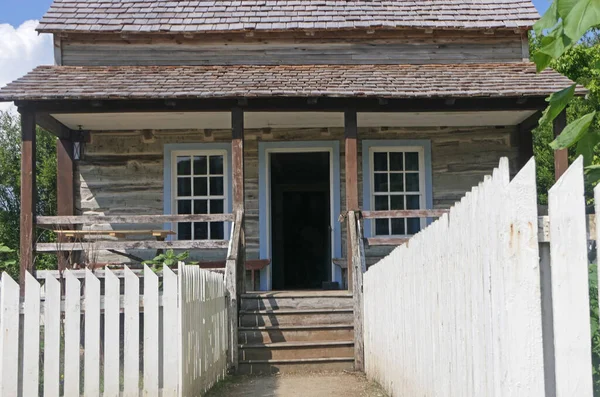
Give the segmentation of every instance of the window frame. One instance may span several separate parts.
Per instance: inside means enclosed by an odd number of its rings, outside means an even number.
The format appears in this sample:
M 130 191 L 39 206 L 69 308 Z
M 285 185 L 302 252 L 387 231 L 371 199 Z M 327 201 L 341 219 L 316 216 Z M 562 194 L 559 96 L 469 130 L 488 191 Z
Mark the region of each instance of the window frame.
M 390 192 L 383 194 L 375 194 L 374 183 L 375 183 L 374 156 L 374 152 L 419 152 L 419 203 L 420 209 L 431 209 L 433 205 L 432 191 L 431 142 L 428 140 L 364 140 L 362 153 L 363 157 L 363 207 L 366 210 L 375 210 L 375 196 L 383 195 L 387 197 L 394 195 Z M 400 238 L 413 236 L 410 234 L 392 234 L 391 226 L 388 235 L 377 235 L 375 229 L 375 220 L 365 219 L 364 233 L 366 237 L 377 237 Z M 431 221 L 426 218 L 420 218 L 420 225 L 421 231 Z M 406 192 L 398 192 L 399 195 L 407 196 Z M 385 174 L 390 173 L 389 167 Z
M 177 157 L 182 156 L 223 155 L 223 197 L 224 202 L 223 213 L 231 213 L 231 181 L 232 177 L 231 172 L 231 146 L 226 144 L 205 144 L 191 143 L 189 144 L 171 144 L 165 145 L 164 168 L 164 190 L 163 199 L 164 214 L 177 214 L 177 180 L 178 176 L 177 171 Z M 230 239 L 231 223 L 223 220 L 223 238 L 216 241 L 227 241 Z M 169 241 L 178 240 L 178 230 L 177 223 L 167 223 L 163 226 L 169 230 L 173 230 L 176 234 L 169 237 Z M 193 201 L 194 195 L 188 198 Z M 192 241 L 208 241 L 206 240 L 189 240 Z M 208 201 L 212 196 L 206 196 Z M 214 196 L 220 199 L 222 196 Z

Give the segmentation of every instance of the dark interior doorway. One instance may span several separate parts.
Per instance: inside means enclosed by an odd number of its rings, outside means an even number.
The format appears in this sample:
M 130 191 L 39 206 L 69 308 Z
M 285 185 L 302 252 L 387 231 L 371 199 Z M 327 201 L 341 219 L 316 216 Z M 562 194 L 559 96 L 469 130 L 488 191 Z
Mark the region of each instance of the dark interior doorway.
M 323 281 L 331 281 L 331 265 L 330 198 L 330 157 L 328 152 L 311 152 L 307 153 L 274 153 L 270 154 L 272 234 L 272 289 L 321 289 Z

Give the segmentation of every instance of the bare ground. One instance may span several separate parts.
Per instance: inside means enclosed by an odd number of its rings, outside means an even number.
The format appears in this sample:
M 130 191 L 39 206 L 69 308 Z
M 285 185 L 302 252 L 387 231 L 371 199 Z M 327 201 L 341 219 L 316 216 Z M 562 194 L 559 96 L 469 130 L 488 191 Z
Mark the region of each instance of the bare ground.
M 258 377 L 240 376 L 231 377 L 220 383 L 208 393 L 206 397 L 240 397 L 244 396 L 261 397 L 328 397 L 332 396 L 355 397 L 386 397 L 385 392 L 376 384 L 368 381 L 363 374 L 353 373 L 336 373 L 316 374 L 286 375 L 279 375 Z

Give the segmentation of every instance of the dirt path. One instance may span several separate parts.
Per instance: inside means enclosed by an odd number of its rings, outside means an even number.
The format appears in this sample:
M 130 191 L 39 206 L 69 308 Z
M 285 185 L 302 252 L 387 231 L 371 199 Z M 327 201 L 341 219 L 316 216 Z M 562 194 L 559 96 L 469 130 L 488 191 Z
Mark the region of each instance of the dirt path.
M 325 374 L 283 375 L 259 377 L 232 377 L 225 380 L 208 393 L 206 397 L 240 397 L 244 396 L 261 397 L 328 397 L 332 396 L 355 397 L 385 397 L 386 395 L 379 386 L 368 381 L 363 375 L 346 373 L 331 373 Z

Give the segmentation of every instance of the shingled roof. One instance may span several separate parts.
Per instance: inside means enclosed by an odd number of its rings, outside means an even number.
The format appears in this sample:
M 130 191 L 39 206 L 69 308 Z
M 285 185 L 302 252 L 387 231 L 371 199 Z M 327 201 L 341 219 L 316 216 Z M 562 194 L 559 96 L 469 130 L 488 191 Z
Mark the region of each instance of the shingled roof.
M 25 76 L 0 89 L 0 101 L 27 100 L 70 100 L 192 98 L 280 97 L 369 97 L 400 98 L 544 96 L 573 84 L 569 79 L 551 70 L 536 74 L 534 65 L 529 63 L 489 64 L 421 65 L 325 65 L 277 66 L 141 66 L 104 67 L 40 66 Z
M 288 30 L 292 29 L 315 30 L 369 28 L 439 28 L 443 29 L 464 28 L 529 28 L 540 16 L 530 0 L 237 0 L 233 1 L 219 0 L 206 1 L 180 0 L 54 0 L 52 6 L 42 19 L 38 28 L 39 32 L 167 32 L 172 33 L 187 32 L 225 32 L 251 30 Z

